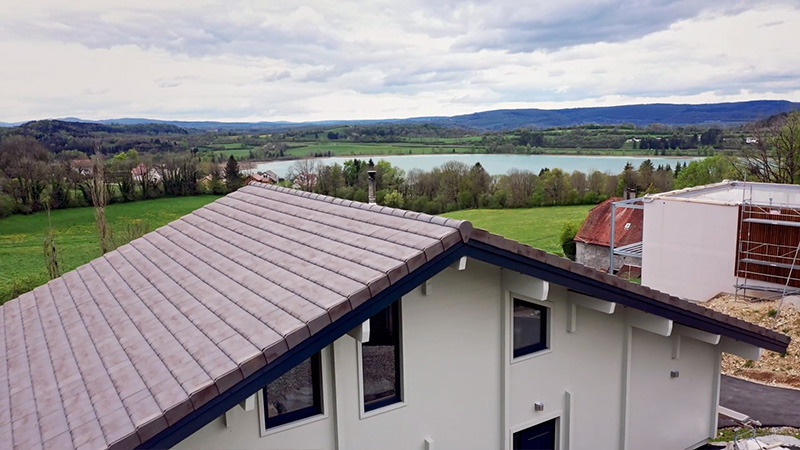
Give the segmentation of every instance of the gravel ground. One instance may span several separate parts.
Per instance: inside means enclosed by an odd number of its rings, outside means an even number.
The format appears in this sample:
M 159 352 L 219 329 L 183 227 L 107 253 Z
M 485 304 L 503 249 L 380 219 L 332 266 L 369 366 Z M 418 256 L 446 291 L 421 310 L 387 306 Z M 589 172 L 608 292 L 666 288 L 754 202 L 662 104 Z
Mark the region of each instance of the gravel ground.
M 778 300 L 763 300 L 741 297 L 737 299 L 731 294 L 722 294 L 703 304 L 704 306 L 780 332 L 789 335 L 792 339 L 787 353 L 783 355 L 770 351 L 764 351 L 759 361 L 752 361 L 736 356 L 728 354 L 723 354 L 722 371 L 725 374 L 766 384 L 800 388 L 800 311 L 794 306 L 785 302 L 778 315 L 777 323 L 773 325 L 778 306 Z

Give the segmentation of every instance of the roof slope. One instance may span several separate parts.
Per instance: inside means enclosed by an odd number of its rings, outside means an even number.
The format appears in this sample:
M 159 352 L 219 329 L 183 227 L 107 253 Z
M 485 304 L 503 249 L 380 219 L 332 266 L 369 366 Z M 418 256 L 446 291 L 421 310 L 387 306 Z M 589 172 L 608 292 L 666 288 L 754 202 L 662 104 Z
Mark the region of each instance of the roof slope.
M 131 447 L 143 442 L 243 379 L 453 245 L 467 239 L 472 226 L 467 222 L 341 200 L 254 183 L 7 303 L 0 310 L 0 350 L 6 357 L 0 359 L 0 432 L 14 447 Z
M 611 237 L 611 225 L 612 203 L 623 199 L 616 197 L 607 200 L 591 209 L 581 228 L 575 237 L 575 241 L 610 247 Z M 615 235 L 615 247 L 622 246 L 642 241 L 643 217 L 643 210 L 631 208 L 617 207 L 616 212 Z
M 170 445 L 264 386 L 259 383 L 295 358 L 306 357 L 369 317 L 381 302 L 392 301 L 460 256 L 502 257 L 506 267 L 536 267 L 535 275 L 607 299 L 732 335 L 777 348 L 788 344 L 787 337 L 593 270 L 473 227 L 467 222 L 327 197 L 258 183 L 252 184 L 1 306 L 0 313 L 0 407 L 0 435 L 7 436 L 1 445 L 28 448 L 130 448 L 139 445 Z

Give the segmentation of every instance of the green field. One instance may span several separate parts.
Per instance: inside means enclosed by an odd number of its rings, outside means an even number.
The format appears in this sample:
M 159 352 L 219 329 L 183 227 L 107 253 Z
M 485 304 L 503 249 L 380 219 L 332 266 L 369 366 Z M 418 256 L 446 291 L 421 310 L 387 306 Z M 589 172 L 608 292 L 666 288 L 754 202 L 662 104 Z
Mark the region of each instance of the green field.
M 583 222 L 589 211 L 595 205 L 579 205 L 577 206 L 560 206 L 520 209 L 513 209 L 497 210 L 491 209 L 465 210 L 448 213 L 443 216 L 461 220 L 469 220 L 475 227 L 485 229 L 489 231 L 552 253 L 563 255 L 559 242 L 559 237 L 564 222 L 571 221 Z
M 0 220 L 0 303 L 14 297 L 15 290 L 27 290 L 48 281 L 47 268 L 43 253 L 43 242 L 47 232 L 47 213 L 37 213 L 29 216 L 18 215 Z M 71 270 L 99 256 L 100 252 L 93 207 L 52 211 L 52 219 L 61 272 Z M 112 227 L 117 245 L 125 244 L 129 226 L 138 220 L 149 230 L 153 230 L 190 212 L 218 198 L 210 196 L 170 198 L 111 205 L 106 208 L 108 220 Z
M 331 156 L 374 156 L 420 154 L 475 153 L 485 153 L 486 149 L 480 146 L 474 147 L 463 142 L 454 142 L 450 144 L 440 143 L 449 139 L 438 139 L 439 143 L 434 144 L 416 143 L 351 143 L 345 142 L 311 143 L 307 145 L 292 147 L 286 151 L 286 156 L 305 157 L 331 152 Z M 547 148 L 543 147 L 534 149 L 536 154 L 626 156 L 649 156 L 653 155 L 652 151 L 627 149 L 593 148 Z M 243 154 L 234 153 L 237 158 L 241 156 L 246 157 L 247 151 L 242 150 Z M 237 153 L 240 150 L 232 150 Z M 215 155 L 221 152 L 215 151 Z
M 436 146 L 420 144 L 371 144 L 367 143 L 363 144 L 355 143 L 315 143 L 302 147 L 296 147 L 292 148 L 285 153 L 288 155 L 302 157 L 310 156 L 316 153 L 322 153 L 331 152 L 332 156 L 380 155 L 402 155 L 413 154 L 468 153 L 475 151 L 473 148 L 458 145 L 446 146 Z

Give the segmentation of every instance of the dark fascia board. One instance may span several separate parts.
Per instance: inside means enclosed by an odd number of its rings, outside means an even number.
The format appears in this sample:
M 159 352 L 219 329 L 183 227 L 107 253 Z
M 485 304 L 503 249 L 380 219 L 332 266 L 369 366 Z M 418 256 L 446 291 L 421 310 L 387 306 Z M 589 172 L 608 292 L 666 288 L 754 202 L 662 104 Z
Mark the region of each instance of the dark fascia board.
M 171 448 L 249 397 L 253 395 L 286 372 L 333 342 L 455 262 L 465 254 L 465 244 L 461 241 L 418 269 L 382 291 L 338 320 L 296 346 L 246 379 L 214 398 L 197 410 L 189 414 L 139 446 L 140 449 Z
M 721 335 L 779 353 L 787 352 L 788 343 L 773 339 L 753 331 L 748 330 L 666 303 L 636 293 L 629 290 L 613 286 L 598 280 L 592 279 L 566 269 L 561 268 L 530 258 L 475 240 L 471 240 L 467 243 L 466 256 L 550 282 L 564 286 L 572 290 L 603 300 L 616 303 L 672 320 L 678 323 L 712 333 Z

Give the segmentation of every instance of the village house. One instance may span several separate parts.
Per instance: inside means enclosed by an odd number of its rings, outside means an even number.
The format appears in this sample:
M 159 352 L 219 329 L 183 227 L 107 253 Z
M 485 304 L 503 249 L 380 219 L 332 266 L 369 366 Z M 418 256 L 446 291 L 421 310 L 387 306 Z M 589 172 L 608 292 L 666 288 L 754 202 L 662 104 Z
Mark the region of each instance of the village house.
M 151 167 L 143 163 L 140 163 L 132 169 L 131 173 L 134 180 L 141 182 L 145 179 L 150 180 L 157 182 L 161 180 L 161 175 L 155 167 Z
M 717 434 L 721 353 L 728 352 L 756 360 L 764 349 L 785 353 L 788 337 L 472 227 L 468 222 L 339 199 L 255 182 L 1 306 L 0 430 L 5 448 L 403 449 L 695 449 Z
M 275 172 L 267 170 L 268 171 L 248 174 L 244 180 L 243 184 L 248 184 L 253 181 L 263 183 L 276 184 L 281 180 Z
M 798 250 L 800 243 L 800 185 L 791 185 L 734 181 L 724 181 L 719 183 L 646 196 L 643 201 L 644 211 L 642 284 L 680 297 L 698 301 L 706 301 L 721 292 L 728 293 L 742 292 L 748 295 L 777 296 L 800 293 L 800 276 L 795 268 L 800 262 Z
M 613 197 L 592 208 L 574 239 L 576 243 L 576 262 L 603 271 L 608 271 L 610 264 L 611 238 L 612 230 L 611 222 L 613 215 L 615 223 L 614 230 L 615 251 L 617 255 L 614 259 L 614 271 L 616 272 L 625 267 L 627 272 L 636 272 L 637 277 L 641 272 L 642 259 L 640 250 L 642 239 L 643 215 L 642 209 L 621 206 L 614 209 L 614 203 L 623 201 L 621 197 Z

